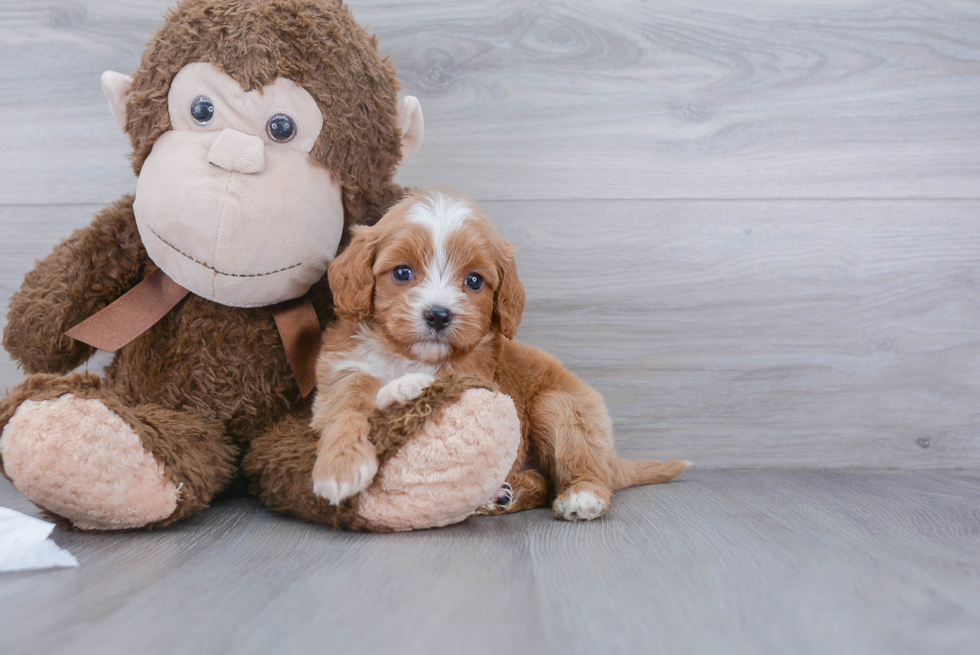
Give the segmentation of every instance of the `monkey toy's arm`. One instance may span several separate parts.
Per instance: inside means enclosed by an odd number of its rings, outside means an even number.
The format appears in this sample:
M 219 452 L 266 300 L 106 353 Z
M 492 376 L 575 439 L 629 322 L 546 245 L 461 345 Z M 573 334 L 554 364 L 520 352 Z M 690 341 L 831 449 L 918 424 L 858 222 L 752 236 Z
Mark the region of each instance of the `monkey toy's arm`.
M 11 298 L 7 324 L 3 336 L 3 346 L 28 374 L 43 373 L 66 373 L 92 356 L 95 348 L 65 336 L 64 332 L 106 306 L 127 291 L 139 281 L 147 258 L 136 225 L 132 210 L 133 196 L 126 196 L 99 212 L 89 226 L 77 230 L 25 276 L 21 289 Z

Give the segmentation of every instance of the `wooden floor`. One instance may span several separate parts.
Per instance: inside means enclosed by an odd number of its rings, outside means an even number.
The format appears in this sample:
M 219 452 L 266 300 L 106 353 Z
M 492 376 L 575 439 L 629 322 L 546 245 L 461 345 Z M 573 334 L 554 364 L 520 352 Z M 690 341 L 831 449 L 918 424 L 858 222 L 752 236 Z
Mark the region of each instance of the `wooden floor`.
M 980 472 L 760 471 L 691 471 L 679 482 L 618 493 L 608 517 L 586 525 L 558 522 L 545 510 L 470 521 L 448 529 L 398 535 L 341 534 L 272 514 L 251 499 L 229 499 L 167 531 L 106 535 L 57 532 L 54 539 L 79 557 L 79 569 L 0 576 L 0 651 L 7 653 L 202 653 L 461 654 L 689 653 L 694 654 L 976 654 L 980 635 Z M 31 512 L 30 504 L 6 486 L 0 488 L 0 503 Z

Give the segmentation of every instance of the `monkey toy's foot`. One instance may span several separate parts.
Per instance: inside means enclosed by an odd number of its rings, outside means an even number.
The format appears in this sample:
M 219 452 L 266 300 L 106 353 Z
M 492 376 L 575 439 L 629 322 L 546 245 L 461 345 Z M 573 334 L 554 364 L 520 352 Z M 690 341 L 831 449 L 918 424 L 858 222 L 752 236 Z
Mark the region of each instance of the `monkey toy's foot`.
M 29 399 L 19 406 L 0 437 L 0 449 L 5 471 L 17 488 L 38 505 L 70 520 L 76 527 L 84 529 L 121 529 L 138 527 L 169 517 L 176 509 L 178 493 L 175 485 L 166 479 L 162 465 L 143 449 L 140 438 L 132 428 L 97 399 L 83 399 L 67 394 L 56 399 L 37 402 Z
M 200 457 L 215 457 L 208 465 L 220 467 L 226 458 L 229 478 L 234 451 L 193 452 L 204 447 L 207 437 L 199 416 L 195 425 L 179 413 L 145 405 L 137 410 L 127 407 L 100 386 L 97 376 L 48 377 L 46 388 L 30 387 L 31 380 L 13 391 L 0 405 L 0 461 L 4 473 L 30 500 L 57 518 L 66 519 L 76 528 L 86 530 L 119 530 L 166 524 L 203 506 L 200 482 L 179 474 L 181 469 L 194 463 Z M 171 430 L 199 443 L 192 446 L 166 441 Z
M 384 464 L 371 487 L 359 495 L 359 510 L 363 516 L 374 523 L 398 530 L 418 529 L 451 524 L 465 519 L 498 488 L 514 460 L 520 437 L 520 424 L 513 402 L 509 397 L 483 388 L 470 388 L 453 404 L 445 408 L 439 421 L 428 424 Z M 431 387 L 425 394 L 434 394 Z

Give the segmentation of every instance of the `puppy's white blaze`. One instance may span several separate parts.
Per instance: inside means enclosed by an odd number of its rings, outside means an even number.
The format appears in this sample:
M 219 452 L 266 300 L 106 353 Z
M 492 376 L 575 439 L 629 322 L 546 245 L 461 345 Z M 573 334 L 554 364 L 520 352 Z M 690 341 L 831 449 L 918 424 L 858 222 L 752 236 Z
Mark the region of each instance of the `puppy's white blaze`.
M 425 373 L 433 375 L 437 372 L 438 366 L 432 365 L 406 358 L 391 352 L 385 348 L 380 340 L 367 328 L 363 326 L 358 326 L 353 338 L 358 341 L 357 346 L 349 353 L 348 357 L 339 360 L 332 366 L 336 372 L 347 371 L 361 371 L 381 380 L 387 383 L 410 373 Z
M 431 232 L 436 249 L 440 244 L 444 246 L 449 234 L 458 229 L 468 220 L 474 218 L 473 210 L 465 200 L 445 193 L 433 192 L 422 198 L 405 213 L 406 220 L 428 227 Z
M 424 314 L 430 307 L 443 307 L 458 315 L 463 313 L 462 301 L 464 297 L 463 293 L 457 286 L 456 277 L 451 271 L 448 275 L 438 271 L 433 272 L 428 265 L 425 270 L 425 280 L 412 290 L 409 305 L 413 313 L 417 317 L 420 334 L 428 334 L 424 320 Z
M 461 272 L 448 256 L 447 243 L 451 234 L 462 227 L 469 220 L 475 218 L 473 211 L 466 201 L 450 195 L 436 192 L 425 197 L 411 207 L 406 214 L 407 220 L 427 227 L 431 236 L 434 254 L 424 268 L 424 279 L 412 292 L 410 305 L 417 314 L 420 335 L 427 334 L 423 313 L 431 307 L 445 307 L 455 314 L 460 313 L 464 294 L 460 288 Z

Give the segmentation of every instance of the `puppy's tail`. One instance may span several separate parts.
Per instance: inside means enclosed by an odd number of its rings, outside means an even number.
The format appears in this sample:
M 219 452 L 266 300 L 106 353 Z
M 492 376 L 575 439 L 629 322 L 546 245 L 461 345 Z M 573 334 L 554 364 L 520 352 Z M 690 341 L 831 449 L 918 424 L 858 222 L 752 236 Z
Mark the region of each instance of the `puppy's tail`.
M 691 462 L 684 460 L 672 460 L 665 462 L 654 461 L 638 462 L 629 461 L 615 456 L 612 462 L 612 487 L 613 491 L 629 487 L 666 482 L 674 478 L 690 466 Z

